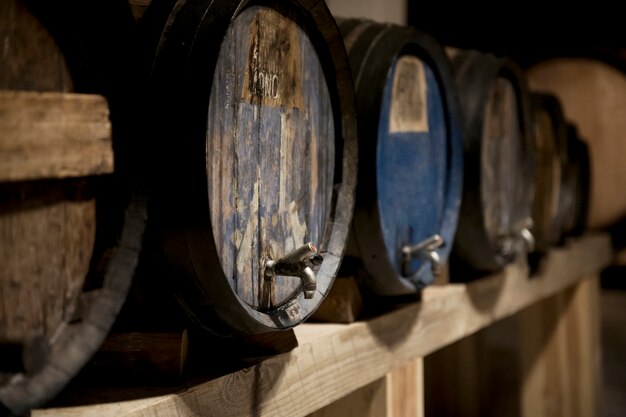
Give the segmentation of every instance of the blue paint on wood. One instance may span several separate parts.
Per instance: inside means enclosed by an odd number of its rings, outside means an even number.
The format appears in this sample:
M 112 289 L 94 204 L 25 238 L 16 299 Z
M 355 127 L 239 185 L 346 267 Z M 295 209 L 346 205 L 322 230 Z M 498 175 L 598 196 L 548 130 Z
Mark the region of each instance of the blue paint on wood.
M 282 305 L 300 291 L 301 283 L 298 278 L 277 276 L 272 285 L 265 285 L 261 269 L 267 259 L 277 259 L 309 241 L 325 248 L 324 233 L 330 219 L 335 155 L 335 142 L 333 110 L 324 72 L 314 48 L 306 33 L 296 23 L 265 7 L 252 6 L 241 13 L 232 23 L 221 47 L 210 98 L 207 137 L 207 169 L 213 234 L 223 270 L 234 293 L 252 308 L 267 309 L 261 300 L 271 299 L 271 309 Z M 276 80 L 275 84 L 262 84 L 269 79 Z
M 401 249 L 404 245 L 417 243 L 437 233 L 443 234 L 447 242 L 451 242 L 456 224 L 454 219 L 452 227 L 442 228 L 448 207 L 453 201 L 447 203 L 450 171 L 448 157 L 449 148 L 448 129 L 446 125 L 446 112 L 438 82 L 431 68 L 424 63 L 426 86 L 427 113 L 429 130 L 425 132 L 389 132 L 389 117 L 392 99 L 394 66 L 390 69 L 385 89 L 379 126 L 376 162 L 379 213 L 381 218 L 381 225 L 388 256 L 398 274 L 402 273 Z M 411 266 L 415 272 L 421 265 L 421 260 L 414 260 Z M 423 275 L 432 279 L 430 268 L 424 268 Z

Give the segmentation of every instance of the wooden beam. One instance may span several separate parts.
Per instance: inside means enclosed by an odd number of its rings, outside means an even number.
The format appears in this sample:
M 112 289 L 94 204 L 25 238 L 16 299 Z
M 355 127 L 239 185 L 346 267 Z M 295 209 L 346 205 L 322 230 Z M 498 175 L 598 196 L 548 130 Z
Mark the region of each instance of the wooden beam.
M 387 406 L 387 417 L 424 417 L 424 383 L 423 362 L 423 358 L 417 358 L 387 374 L 386 378 Z
M 609 264 L 612 257 L 610 238 L 606 235 L 591 235 L 569 242 L 567 247 L 553 250 L 541 267 L 542 274 L 529 278 L 525 263 L 510 266 L 504 272 L 467 284 L 453 284 L 425 289 L 422 303 L 415 303 L 367 321 L 348 324 L 305 324 L 294 329 L 300 345 L 289 353 L 274 356 L 255 366 L 196 385 L 183 391 L 151 398 L 92 406 L 72 407 L 33 411 L 32 417 L 81 416 L 97 412 L 101 416 L 165 417 L 174 416 L 305 416 L 381 378 L 398 367 L 450 344 L 530 305 L 565 290 Z
M 308 415 L 308 417 L 391 417 L 388 413 L 388 405 L 387 378 L 381 378 L 372 382 L 323 408 Z
M 78 177 L 111 173 L 113 169 L 113 156 L 108 104 L 103 96 L 52 92 L 5 91 L 0 89 L 0 182 L 17 181 L 54 178 Z
M 591 417 L 599 415 L 601 378 L 600 373 L 600 349 L 598 299 L 598 278 L 584 281 L 561 293 L 542 301 L 523 311 L 519 316 L 521 348 L 522 383 L 520 389 L 521 416 L 545 417 Z

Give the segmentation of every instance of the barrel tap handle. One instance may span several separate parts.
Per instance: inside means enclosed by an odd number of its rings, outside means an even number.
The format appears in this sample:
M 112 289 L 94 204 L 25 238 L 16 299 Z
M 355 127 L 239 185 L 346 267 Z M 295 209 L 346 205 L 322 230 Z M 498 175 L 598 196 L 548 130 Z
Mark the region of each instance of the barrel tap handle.
M 277 276 L 287 276 L 298 277 L 302 280 L 302 285 L 305 298 L 309 299 L 313 298 L 316 290 L 316 277 L 313 268 L 319 267 L 324 259 L 311 242 L 309 242 L 277 260 L 266 260 L 264 274 L 266 279 L 271 279 Z

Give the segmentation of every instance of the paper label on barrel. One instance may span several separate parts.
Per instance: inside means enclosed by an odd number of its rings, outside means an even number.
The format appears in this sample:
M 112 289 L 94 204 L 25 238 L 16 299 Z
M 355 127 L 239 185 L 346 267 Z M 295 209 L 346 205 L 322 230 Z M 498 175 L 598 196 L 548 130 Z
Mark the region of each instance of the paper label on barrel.
M 427 86 L 425 78 L 424 64 L 417 57 L 405 55 L 399 58 L 396 64 L 394 72 L 390 114 L 389 129 L 389 133 L 408 132 L 426 132 L 429 130 L 427 108 Z
M 252 20 L 248 37 L 248 49 L 241 100 L 247 103 L 289 108 L 303 108 L 303 98 L 302 94 L 303 84 L 302 76 L 303 60 L 299 45 L 297 26 L 294 22 L 269 9 L 260 9 Z

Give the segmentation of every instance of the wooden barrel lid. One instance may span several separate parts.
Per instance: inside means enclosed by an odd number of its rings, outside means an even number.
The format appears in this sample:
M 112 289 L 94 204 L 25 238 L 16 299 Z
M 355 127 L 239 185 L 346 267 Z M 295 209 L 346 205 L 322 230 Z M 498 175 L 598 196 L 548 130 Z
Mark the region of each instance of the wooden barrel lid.
M 100 204 L 102 178 L 62 176 L 0 183 L 0 331 L 0 413 L 7 412 L 20 415 L 52 398 L 77 374 L 103 341 L 123 302 L 137 261 L 145 219 L 145 198 L 136 194 L 119 212 L 107 213 L 108 217 L 121 217 L 120 224 L 109 229 L 108 237 L 104 239 L 96 204 Z M 75 89 L 75 74 L 66 62 L 67 44 L 58 43 L 39 17 L 17 0 L 0 1 L 0 89 L 39 97 L 35 92 L 69 92 Z M 39 109 L 44 120 L 50 114 L 72 116 L 63 109 L 55 107 L 49 112 Z M 99 100 L 103 104 L 108 125 L 108 109 L 104 97 Z M 56 9 L 65 10 L 61 5 L 55 3 Z M 84 36 L 79 42 L 89 42 Z
M 567 159 L 564 164 L 563 168 L 566 174 L 563 180 L 563 186 L 565 190 L 562 206 L 563 216 L 562 230 L 563 238 L 579 235 L 585 230 L 586 226 L 589 202 L 590 166 L 588 145 L 579 137 L 578 128 L 572 124 L 567 124 Z
M 495 271 L 514 259 L 516 254 L 522 250 L 522 236 L 526 234 L 528 241 L 533 239 L 528 233 L 534 191 L 533 186 L 534 145 L 532 141 L 528 89 L 518 66 L 511 61 L 472 51 L 457 54 L 453 62 L 465 126 L 465 169 L 463 198 L 454 252 L 463 263 L 478 271 Z
M 182 305 L 199 324 L 216 333 L 253 333 L 290 328 L 307 318 L 321 302 L 331 285 L 344 250 L 352 210 L 355 179 L 356 146 L 352 92 L 343 48 L 328 9 L 314 1 L 258 4 L 201 1 L 192 5 L 181 2 L 171 10 L 152 69 L 153 90 L 160 107 L 160 162 L 170 167 L 158 180 L 158 215 L 166 256 L 178 269 L 180 275 L 175 281 Z M 315 274 L 318 288 L 306 298 L 302 276 L 267 275 L 271 264 L 310 242 L 324 258 Z
M 562 215 L 559 205 L 562 179 L 564 175 L 562 166 L 567 157 L 566 123 L 560 103 L 555 96 L 543 93 L 532 93 L 532 99 L 534 114 L 534 133 L 536 148 L 535 195 L 533 209 L 533 221 L 537 252 L 545 252 L 552 246 L 559 242 L 562 228 Z
M 433 271 L 447 260 L 457 223 L 462 181 L 462 143 L 460 119 L 451 69 L 440 45 L 427 35 L 412 29 L 360 20 L 344 20 L 340 24 L 354 76 L 358 111 L 360 159 L 354 234 L 359 254 L 370 276 L 364 280 L 369 289 L 378 295 L 398 295 L 412 293 L 434 281 Z M 403 255 L 403 251 L 430 239 L 443 240 L 415 252 L 414 256 Z
M 591 193 L 588 223 L 590 229 L 605 229 L 623 220 L 626 215 L 626 195 L 623 191 L 623 182 L 626 177 L 626 166 L 623 162 L 623 156 L 626 152 L 626 143 L 623 139 L 623 133 L 626 128 L 626 120 L 623 116 L 626 105 L 626 78 L 624 64 L 598 52 L 594 57 L 581 56 L 553 57 L 534 64 L 526 72 L 531 87 L 538 90 L 549 92 L 560 98 L 567 120 L 575 121 L 582 136 L 587 139 L 590 152 L 592 174 L 590 186 Z

